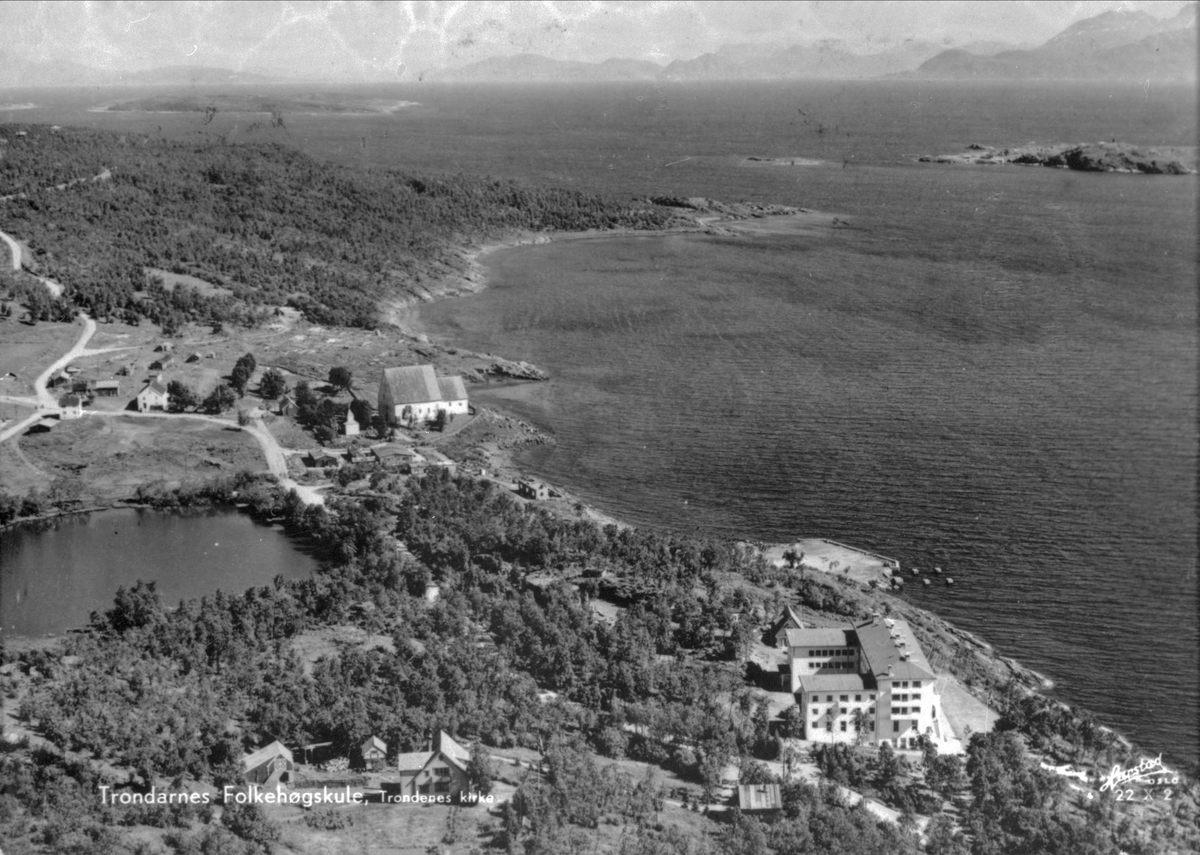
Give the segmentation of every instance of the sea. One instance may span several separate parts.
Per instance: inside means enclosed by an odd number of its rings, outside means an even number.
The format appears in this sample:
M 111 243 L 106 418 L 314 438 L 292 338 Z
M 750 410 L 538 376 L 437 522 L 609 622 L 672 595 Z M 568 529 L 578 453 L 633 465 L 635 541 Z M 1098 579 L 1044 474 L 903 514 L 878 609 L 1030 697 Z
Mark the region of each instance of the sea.
M 365 169 L 481 173 L 632 199 L 663 195 L 790 205 L 820 213 L 797 224 L 772 220 L 740 235 L 605 236 L 502 250 L 484 256 L 488 286 L 482 293 L 423 306 L 418 321 L 437 340 L 536 363 L 553 376 L 538 387 L 473 387 L 472 397 L 527 418 L 553 435 L 554 443 L 522 452 L 521 465 L 607 511 L 637 524 L 771 542 L 821 535 L 865 547 L 942 577 L 930 587 L 909 582 L 902 596 L 968 629 L 1052 680 L 1055 697 L 1077 704 L 1179 766 L 1200 760 L 1197 594 L 1197 177 L 1076 173 L 1039 167 L 939 165 L 917 159 L 979 146 L 1119 141 L 1143 147 L 1194 147 L 1198 144 L 1194 85 L 884 81 L 717 84 L 692 82 L 545 86 L 380 85 L 346 94 L 416 103 L 379 116 L 286 115 L 283 129 L 236 115 L 113 113 L 102 108 L 130 91 L 5 92 L 0 121 L 40 121 L 142 131 L 193 141 L 258 140 L 293 145 L 319 158 Z M 751 158 L 782 158 L 781 166 L 746 165 Z

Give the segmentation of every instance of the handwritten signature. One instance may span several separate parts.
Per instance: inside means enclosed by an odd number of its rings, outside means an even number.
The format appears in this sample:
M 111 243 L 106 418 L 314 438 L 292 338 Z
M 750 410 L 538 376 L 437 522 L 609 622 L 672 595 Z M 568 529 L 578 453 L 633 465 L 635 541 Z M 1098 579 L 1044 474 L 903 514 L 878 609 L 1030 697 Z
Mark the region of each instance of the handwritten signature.
M 1135 781 L 1154 784 L 1170 784 L 1175 785 L 1179 783 L 1178 773 L 1171 771 L 1162 764 L 1162 753 L 1156 757 L 1144 759 L 1136 765 L 1126 770 L 1119 765 L 1114 765 L 1110 773 L 1101 779 L 1100 792 L 1114 790 L 1122 785 Z

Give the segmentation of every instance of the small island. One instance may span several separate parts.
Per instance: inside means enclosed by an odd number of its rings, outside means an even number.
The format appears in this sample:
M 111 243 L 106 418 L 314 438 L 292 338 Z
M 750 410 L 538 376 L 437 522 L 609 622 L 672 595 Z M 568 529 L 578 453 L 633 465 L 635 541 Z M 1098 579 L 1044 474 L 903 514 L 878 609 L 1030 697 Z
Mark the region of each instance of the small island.
M 250 94 L 221 94 L 212 96 L 180 95 L 150 97 L 112 104 L 105 108 L 108 112 L 140 112 L 207 113 L 214 112 L 275 114 L 283 112 L 317 114 L 341 114 L 350 115 L 373 114 L 389 114 L 406 107 L 414 106 L 415 102 L 355 98 L 334 93 L 314 93 L 283 97 L 266 97 Z
M 919 157 L 918 162 L 959 165 L 973 164 L 982 165 L 1011 164 L 1069 169 L 1077 171 L 1183 175 L 1196 174 L 1196 152 L 1194 147 L 1148 148 L 1114 141 L 1106 142 L 1044 145 L 1030 142 L 1016 147 L 999 148 L 972 143 L 963 153 Z

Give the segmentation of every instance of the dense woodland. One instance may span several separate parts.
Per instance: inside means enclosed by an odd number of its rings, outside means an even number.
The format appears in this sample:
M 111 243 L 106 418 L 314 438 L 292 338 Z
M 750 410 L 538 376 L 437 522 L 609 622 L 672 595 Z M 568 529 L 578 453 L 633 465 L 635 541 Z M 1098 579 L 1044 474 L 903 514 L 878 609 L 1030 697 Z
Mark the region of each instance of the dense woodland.
M 397 751 L 413 750 L 439 728 L 496 746 L 543 746 L 548 773 L 525 781 L 504 811 L 501 845 L 509 852 L 554 853 L 577 850 L 601 821 L 626 824 L 621 851 L 629 853 L 898 853 L 922 851 L 910 824 L 880 825 L 865 809 L 848 807 L 834 789 L 788 783 L 783 814 L 770 821 L 733 815 L 715 836 L 701 838 L 662 825 L 656 816 L 662 788 L 652 780 L 633 781 L 596 765 L 595 754 L 644 760 L 696 782 L 698 808 L 715 797 L 722 765 L 733 760 L 750 780 L 770 777 L 754 759 L 788 759 L 786 742 L 769 732 L 766 711 L 747 690 L 743 649 L 774 602 L 726 583 L 734 574 L 761 583 L 785 580 L 791 598 L 855 614 L 854 601 L 838 589 L 778 572 L 728 543 L 567 519 L 518 503 L 494 485 L 440 475 L 412 481 L 373 498 L 307 507 L 260 475 L 167 492 L 149 487 L 139 498 L 165 508 L 233 499 L 307 537 L 326 559 L 312 579 L 187 601 L 168 609 L 150 584 L 119 591 L 111 610 L 93 615 L 88 631 L 70 637 L 63 652 L 10 655 L 30 685 L 18 713 L 55 747 L 4 746 L 0 759 L 0 830 L 9 852 L 131 852 L 119 822 L 178 827 L 166 839 L 173 852 L 261 851 L 275 832 L 266 816 L 237 814 L 213 824 L 211 813 L 179 808 L 118 813 L 91 797 L 102 773 L 86 757 L 110 766 L 109 783 L 135 789 L 197 781 L 218 784 L 234 780 L 242 753 L 276 738 L 290 745 L 329 741 L 345 753 L 374 733 Z M 1026 747 L 1040 740 L 1071 741 L 1083 753 L 1101 751 L 1101 741 L 1082 719 L 1013 687 L 999 733 L 973 736 L 966 761 L 926 756 L 923 787 L 914 786 L 910 768 L 887 751 L 828 749 L 814 755 L 830 779 L 872 792 L 907 812 L 936 810 L 944 796 L 960 795 L 961 831 L 943 816 L 930 827 L 928 853 L 1143 853 L 1187 851 L 1198 838 L 1194 801 L 1181 797 L 1176 813 L 1149 832 L 1126 821 L 1109 799 L 1086 802 L 1032 760 Z M 305 669 L 292 642 L 321 626 L 354 624 L 391 642 L 322 658 Z M 599 595 L 619 597 L 626 608 L 612 626 L 595 618 L 585 602 Z M 431 580 L 442 588 L 436 604 L 422 597 Z M 559 693 L 555 701 L 538 700 L 544 689 Z
M 65 305 L 83 309 L 97 319 L 149 320 L 172 330 L 185 321 L 253 324 L 264 316 L 267 306 L 290 305 L 316 323 L 374 328 L 382 301 L 409 295 L 464 267 L 461 246 L 519 231 L 664 228 L 676 220 L 668 208 L 467 175 L 414 175 L 392 170 L 357 170 L 320 163 L 285 146 L 213 143 L 194 145 L 137 135 L 45 126 L 1 125 L 0 139 L 0 227 L 33 246 L 32 271 L 66 284 Z M 190 286 L 164 287 L 146 268 L 192 275 L 223 290 L 205 294 Z

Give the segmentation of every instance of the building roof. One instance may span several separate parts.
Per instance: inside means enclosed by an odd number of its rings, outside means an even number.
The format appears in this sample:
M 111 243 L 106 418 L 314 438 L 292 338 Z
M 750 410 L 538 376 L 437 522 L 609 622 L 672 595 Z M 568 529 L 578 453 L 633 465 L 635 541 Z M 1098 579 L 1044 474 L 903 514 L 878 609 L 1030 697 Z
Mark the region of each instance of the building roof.
M 380 738 L 376 736 L 371 736 L 361 745 L 361 751 L 365 753 L 373 749 L 386 753 L 387 747 L 385 742 Z
M 802 620 L 792 605 L 787 605 L 772 626 L 770 632 L 770 636 L 776 636 L 783 628 L 795 628 L 800 629 L 805 628 Z
M 779 809 L 783 806 L 779 784 L 770 784 L 739 784 L 738 789 L 739 806 L 743 811 L 754 810 L 768 810 Z
M 460 376 L 438 377 L 437 382 L 441 400 L 453 401 L 456 400 L 464 400 L 468 397 L 463 380 Z
M 426 403 L 443 400 L 432 364 L 389 368 L 383 371 L 383 381 L 389 389 L 393 403 L 397 405 Z
M 397 758 L 396 764 L 399 772 L 416 773 L 425 767 L 436 755 L 440 755 L 445 759 L 465 772 L 470 759 L 470 751 L 452 738 L 444 731 L 439 731 L 437 739 L 437 750 L 433 751 L 428 750 L 424 751 L 401 753 Z
M 157 379 L 156 379 L 149 382 L 138 394 L 140 395 L 144 392 L 149 391 L 155 394 L 162 395 L 167 395 L 167 388 Z
M 855 627 L 862 653 L 872 674 L 877 678 L 911 679 L 930 680 L 935 679 L 930 666 L 907 622 L 902 620 L 871 620 Z
M 854 631 L 851 627 L 844 628 L 816 628 L 790 629 L 786 630 L 786 639 L 789 647 L 834 647 L 853 646 L 855 642 Z
M 421 751 L 417 752 L 410 752 L 399 754 L 397 758 L 397 768 L 399 772 L 417 773 L 428 763 L 429 759 L 433 756 L 434 752 L 430 751 Z
M 378 460 L 397 457 L 401 457 L 417 459 L 417 458 L 424 459 L 410 447 L 404 446 L 396 446 L 378 446 L 371 448 L 371 454 Z
M 850 692 L 873 691 L 875 687 L 873 681 L 869 681 L 865 675 L 854 673 L 833 673 L 829 674 L 800 675 L 800 690 L 804 692 Z
M 292 752 L 279 741 L 275 741 L 242 758 L 243 770 L 248 771 L 277 756 L 283 756 L 290 762 L 294 763 Z
M 104 389 L 119 389 L 120 381 L 116 380 L 100 380 L 92 382 L 92 388 L 97 390 Z

